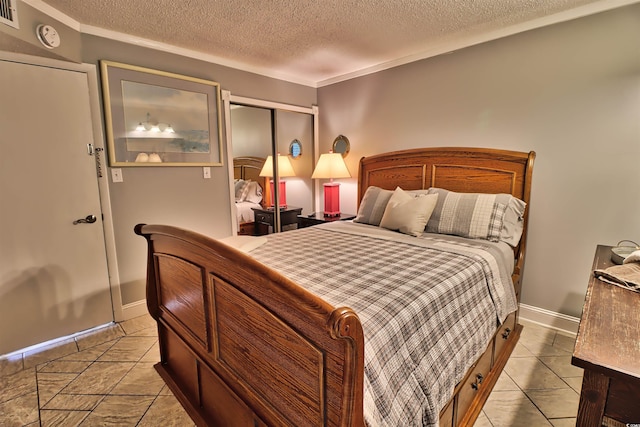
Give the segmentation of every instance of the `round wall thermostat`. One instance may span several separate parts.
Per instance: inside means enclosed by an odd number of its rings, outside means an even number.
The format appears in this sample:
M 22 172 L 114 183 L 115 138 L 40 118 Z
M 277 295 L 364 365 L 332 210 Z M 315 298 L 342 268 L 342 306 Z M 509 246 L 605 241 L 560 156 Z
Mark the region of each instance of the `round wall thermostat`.
M 40 24 L 36 29 L 36 33 L 39 41 L 46 47 L 50 49 L 57 48 L 60 44 L 60 37 L 58 33 L 55 28 L 50 25 Z

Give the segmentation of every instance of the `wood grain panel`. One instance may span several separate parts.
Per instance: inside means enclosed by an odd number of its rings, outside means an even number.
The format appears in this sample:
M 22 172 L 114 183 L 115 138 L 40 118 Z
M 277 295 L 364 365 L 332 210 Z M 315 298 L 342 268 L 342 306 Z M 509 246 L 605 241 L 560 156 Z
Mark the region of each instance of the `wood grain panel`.
M 382 167 L 368 170 L 367 177 L 368 186 L 375 186 L 383 188 L 394 189 L 399 186 L 406 190 L 424 189 L 426 176 L 424 165 L 418 164 L 417 165 L 385 167 Z
M 621 380 L 617 378 L 611 378 L 607 400 L 605 407 L 605 415 L 621 422 L 626 423 L 638 423 L 640 420 L 640 384 Z
M 455 412 L 456 425 L 459 425 L 466 414 L 479 390 L 486 386 L 484 382 L 488 375 L 492 364 L 493 340 L 489 345 L 486 350 L 474 366 L 469 370 L 466 378 L 461 382 L 460 389 L 458 394 Z
M 606 397 L 608 390 L 610 378 L 604 375 L 585 369 L 583 378 L 576 424 L 582 427 L 600 427 L 602 418 L 604 412 Z
M 217 425 L 226 426 L 253 427 L 257 424 L 253 413 L 218 376 L 205 365 L 201 363 L 198 366 L 201 400 L 201 405 L 206 418 L 210 420 L 216 420 Z
M 159 280 L 160 308 L 168 313 L 185 328 L 193 334 L 204 348 L 208 348 L 207 331 L 206 327 L 204 297 L 203 271 L 201 267 L 179 258 L 167 255 L 156 254 L 157 266 Z
M 453 398 L 445 407 L 441 412 L 439 419 L 440 423 L 440 427 L 452 427 L 454 424 L 453 416 L 454 408 L 454 403 Z
M 324 379 L 324 354 L 296 331 L 229 284 L 217 278 L 213 278 L 214 321 L 217 339 L 217 359 L 240 381 L 250 388 L 278 413 L 289 425 L 323 425 L 325 400 L 323 395 Z M 296 390 L 295 400 L 288 395 L 281 395 L 286 388 Z
M 164 370 L 169 372 L 173 380 L 180 388 L 186 397 L 197 404 L 199 402 L 198 381 L 196 358 L 193 354 L 180 338 L 172 330 L 161 323 L 159 329 L 159 339 L 162 344 L 161 349 L 161 356 L 162 362 L 159 364 Z
M 499 354 L 503 351 L 503 347 L 507 344 L 509 336 L 514 332 L 516 324 L 516 312 L 509 314 L 501 326 L 496 334 L 494 342 L 494 353 L 495 355 Z
M 515 191 L 515 180 L 516 176 L 515 172 L 490 168 L 485 168 L 466 165 L 446 165 L 434 164 L 432 168 L 431 183 L 431 187 L 445 188 L 451 191 L 462 192 L 502 193 L 511 194 Z M 478 184 L 482 181 L 482 185 Z

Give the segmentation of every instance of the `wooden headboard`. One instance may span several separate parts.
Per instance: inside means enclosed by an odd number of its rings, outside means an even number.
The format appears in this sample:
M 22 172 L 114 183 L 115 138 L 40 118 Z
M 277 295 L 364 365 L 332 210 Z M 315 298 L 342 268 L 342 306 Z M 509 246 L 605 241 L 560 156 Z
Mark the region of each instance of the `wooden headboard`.
M 386 189 L 393 190 L 398 186 L 407 190 L 427 189 L 431 187 L 443 188 L 451 191 L 471 193 L 507 193 L 522 200 L 529 206 L 532 174 L 535 152 L 522 152 L 481 148 L 447 147 L 449 148 L 424 148 L 392 152 L 361 158 L 359 168 L 358 191 L 358 205 L 370 185 Z M 529 211 L 527 206 L 524 217 L 524 230 L 519 245 L 514 249 L 516 262 L 515 273 L 519 276 L 523 267 Z
M 258 182 L 263 190 L 263 199 L 261 203 L 263 206 L 267 206 L 269 202 L 270 194 L 267 177 L 261 177 L 260 174 L 265 162 L 265 158 L 249 156 L 242 157 L 237 157 L 233 159 L 234 171 L 234 179 L 252 180 Z
M 253 180 L 262 184 L 265 180 L 264 177 L 260 177 L 260 172 L 265 162 L 265 158 L 246 156 L 244 157 L 237 157 L 233 159 L 234 169 L 234 179 Z

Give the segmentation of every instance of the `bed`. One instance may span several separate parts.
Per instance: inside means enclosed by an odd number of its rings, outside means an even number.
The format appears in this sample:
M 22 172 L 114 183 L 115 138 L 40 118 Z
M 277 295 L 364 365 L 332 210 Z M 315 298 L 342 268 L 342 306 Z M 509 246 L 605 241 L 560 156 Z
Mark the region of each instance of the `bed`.
M 301 243 L 327 240 L 322 233 L 348 235 L 346 247 L 351 247 L 358 238 L 358 232 L 330 229 L 355 226 L 377 228 L 366 224 L 329 224 L 258 238 L 270 241 L 246 253 L 219 241 L 172 226 L 139 224 L 134 231 L 148 240 L 147 306 L 151 315 L 157 321 L 161 360 L 155 367 L 197 425 L 231 425 L 354 426 L 390 424 L 385 417 L 380 423 L 371 412 L 371 402 L 381 403 L 371 392 L 378 377 L 370 363 L 372 349 L 370 313 L 337 304 L 331 289 L 320 298 L 310 282 L 314 270 L 286 260 L 293 253 L 285 247 L 278 263 L 265 254 L 290 239 Z M 484 327 L 484 342 L 475 331 L 460 326 L 453 310 L 442 317 L 444 332 L 420 334 L 426 340 L 455 331 L 475 342 L 475 354 L 451 386 L 436 398 L 424 397 L 436 413 L 418 414 L 416 425 L 472 426 L 521 334 L 517 311 L 524 265 L 531 180 L 535 153 L 473 148 L 429 148 L 381 154 L 361 159 L 358 180 L 359 215 L 371 188 L 386 190 L 424 190 L 435 188 L 458 193 L 508 194 L 528 204 L 521 217 L 522 233 L 514 247 L 508 247 L 512 262 L 508 287 L 512 294 L 511 308 L 497 309 L 493 287 L 479 304 L 501 313 L 486 315 L 494 323 Z M 492 263 L 458 236 L 448 237 L 432 233 L 424 239 L 401 234 L 400 239 L 414 251 L 430 252 L 444 246 L 446 256 L 460 249 L 467 258 L 482 258 Z M 316 260 L 319 251 L 302 248 L 296 252 L 298 263 L 316 267 L 315 276 L 327 261 Z M 339 274 L 323 272 L 338 289 L 346 268 Z M 477 276 L 457 266 L 449 274 L 453 276 Z M 467 343 L 450 341 L 448 351 L 455 353 Z M 332 236 L 329 250 L 340 251 L 341 242 Z M 405 348 L 407 343 L 388 341 L 395 344 L 381 348 Z M 381 263 L 382 269 L 403 271 L 392 264 Z M 406 299 L 406 294 L 391 289 L 387 294 Z M 425 247 L 417 250 L 413 242 L 424 240 Z M 382 403 L 382 411 L 399 403 Z M 422 351 L 412 351 L 409 358 L 423 355 Z M 395 324 L 395 317 L 377 323 Z M 437 359 L 457 361 L 457 355 Z M 394 386 L 405 393 L 402 383 Z M 405 306 L 413 307 L 413 296 Z M 442 283 L 448 283 L 450 278 L 443 276 Z M 365 242 L 363 251 L 372 246 Z M 487 288 L 474 284 L 473 289 Z M 450 306 L 460 304 L 456 298 Z
M 235 209 L 237 221 L 237 233 L 240 235 L 254 235 L 254 225 L 255 217 L 253 208 L 262 208 L 268 205 L 269 188 L 266 184 L 266 178 L 260 176 L 260 172 L 265 162 L 264 158 L 249 156 L 235 157 L 233 160 L 235 199 Z

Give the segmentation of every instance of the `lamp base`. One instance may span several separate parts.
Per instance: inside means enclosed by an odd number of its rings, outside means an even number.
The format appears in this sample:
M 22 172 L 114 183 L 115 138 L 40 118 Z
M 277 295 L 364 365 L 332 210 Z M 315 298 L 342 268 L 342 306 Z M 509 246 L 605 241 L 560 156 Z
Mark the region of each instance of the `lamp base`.
M 279 182 L 279 205 L 280 209 L 287 208 L 286 197 L 286 182 L 282 178 Z M 271 195 L 270 206 L 268 207 L 274 208 L 274 180 L 270 180 L 270 185 Z
M 340 216 L 340 210 L 339 183 L 335 182 L 332 182 L 323 184 L 324 188 L 324 217 L 335 217 Z

